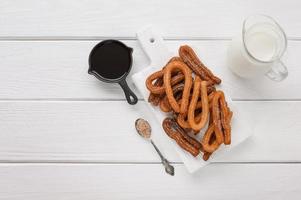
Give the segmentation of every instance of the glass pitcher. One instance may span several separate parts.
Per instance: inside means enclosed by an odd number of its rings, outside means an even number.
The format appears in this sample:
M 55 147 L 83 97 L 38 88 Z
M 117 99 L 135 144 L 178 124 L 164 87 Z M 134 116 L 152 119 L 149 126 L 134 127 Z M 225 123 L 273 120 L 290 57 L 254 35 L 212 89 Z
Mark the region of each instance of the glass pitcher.
M 262 15 L 253 15 L 244 20 L 242 30 L 242 34 L 234 38 L 231 42 L 228 50 L 227 63 L 232 72 L 233 72 L 239 76 L 246 78 L 252 78 L 262 76 L 264 75 L 274 81 L 280 81 L 284 79 L 288 76 L 288 72 L 287 68 L 281 60 L 281 58 L 286 50 L 287 46 L 287 39 L 284 31 L 275 20 L 268 16 Z

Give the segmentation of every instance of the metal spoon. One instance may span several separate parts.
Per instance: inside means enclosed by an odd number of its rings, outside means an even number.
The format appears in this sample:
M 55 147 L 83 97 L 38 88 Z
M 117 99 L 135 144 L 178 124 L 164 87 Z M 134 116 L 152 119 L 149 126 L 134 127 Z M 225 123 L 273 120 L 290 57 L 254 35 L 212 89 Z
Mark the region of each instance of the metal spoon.
M 170 165 L 169 161 L 165 158 L 164 157 L 160 151 L 154 143 L 151 138 L 151 127 L 149 123 L 145 120 L 141 118 L 138 118 L 135 122 L 135 127 L 139 135 L 151 142 L 151 143 L 160 157 L 163 165 L 164 165 L 166 173 L 167 173 L 173 176 L 174 174 L 174 167 L 171 165 Z

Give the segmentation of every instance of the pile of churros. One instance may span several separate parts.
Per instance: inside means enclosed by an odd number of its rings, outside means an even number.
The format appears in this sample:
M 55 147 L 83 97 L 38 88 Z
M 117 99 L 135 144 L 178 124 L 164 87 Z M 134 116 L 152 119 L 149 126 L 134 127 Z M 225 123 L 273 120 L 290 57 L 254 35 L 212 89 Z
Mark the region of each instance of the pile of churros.
M 180 47 L 179 52 L 179 57 L 172 57 L 169 61 L 161 70 L 154 73 L 149 76 L 146 81 L 146 86 L 150 93 L 148 100 L 153 106 L 159 106 L 163 112 L 170 113 L 168 117 L 163 120 L 162 126 L 167 135 L 174 140 L 183 149 L 195 157 L 203 152 L 203 160 L 208 160 L 211 155 L 223 144 L 227 145 L 231 145 L 231 120 L 233 113 L 229 108 L 225 99 L 224 93 L 220 90 L 216 90 L 215 85 L 220 84 L 222 80 L 214 75 L 199 59 L 191 47 L 185 45 Z M 206 130 L 203 136 L 198 140 L 196 136 L 206 127 Z

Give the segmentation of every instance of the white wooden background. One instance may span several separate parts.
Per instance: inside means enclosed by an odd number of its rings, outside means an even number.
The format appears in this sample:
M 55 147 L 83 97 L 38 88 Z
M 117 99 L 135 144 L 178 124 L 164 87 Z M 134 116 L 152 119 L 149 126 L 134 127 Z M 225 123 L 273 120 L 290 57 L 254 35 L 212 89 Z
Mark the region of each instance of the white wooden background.
M 149 1 L 129 0 L 51 0 L 0 0 L 0 183 L 0 199 L 22 200 L 61 199 L 180 199 L 301 199 L 301 89 L 301 0 L 234 0 L 230 1 L 218 0 L 153 0 Z M 142 100 L 135 106 L 128 105 L 118 85 L 101 83 L 87 73 L 87 59 L 91 48 L 102 39 L 112 38 L 119 39 L 134 48 L 134 58 L 133 73 L 148 65 L 148 60 L 139 46 L 135 37 L 136 30 L 147 24 L 152 24 L 161 32 L 171 50 L 176 51 L 180 44 L 188 44 L 197 48 L 197 52 L 201 57 L 229 86 L 229 92 L 238 107 L 250 112 L 256 120 L 253 137 L 224 158 L 220 159 L 193 175 L 188 174 L 175 152 L 169 146 L 161 149 L 164 153 L 175 165 L 176 176 L 172 177 L 165 174 L 157 156 L 151 146 L 135 135 L 133 123 L 137 117 L 150 117 Z M 247 15 L 263 13 L 274 17 L 284 28 L 289 38 L 288 51 L 284 59 L 289 68 L 289 77 L 281 83 L 275 83 L 268 80 L 248 81 L 240 80 L 229 72 L 225 64 L 226 49 L 230 38 L 240 31 L 242 21 Z

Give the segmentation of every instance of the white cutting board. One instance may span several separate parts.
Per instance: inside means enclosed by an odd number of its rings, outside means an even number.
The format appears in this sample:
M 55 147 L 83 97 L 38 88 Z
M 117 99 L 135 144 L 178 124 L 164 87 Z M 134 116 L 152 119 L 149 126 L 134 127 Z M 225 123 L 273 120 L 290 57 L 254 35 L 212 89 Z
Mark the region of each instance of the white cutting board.
M 169 144 L 174 146 L 175 151 L 177 152 L 190 173 L 194 172 L 213 161 L 217 157 L 221 157 L 224 152 L 229 151 L 239 144 L 252 135 L 253 131 L 252 120 L 249 114 L 245 113 L 241 110 L 238 110 L 235 105 L 227 95 L 226 88 L 222 83 L 218 89 L 224 90 L 230 109 L 233 111 L 232 128 L 232 142 L 230 146 L 221 145 L 221 146 L 211 157 L 208 161 L 203 161 L 201 153 L 198 157 L 194 157 L 185 151 L 180 148 L 172 139 L 167 136 L 162 127 L 162 121 L 169 115 L 159 110 L 158 106 L 157 108 L 148 103 L 147 104 L 154 116 L 157 120 L 158 124 L 152 124 L 152 128 L 156 130 L 152 136 L 154 141 L 158 143 L 163 143 L 159 141 L 167 138 Z M 148 56 L 150 60 L 150 65 L 143 70 L 134 74 L 132 77 L 134 83 L 146 102 L 148 101 L 149 92 L 145 85 L 145 81 L 148 76 L 154 72 L 160 70 L 168 61 L 172 57 L 177 55 L 170 53 L 161 36 L 150 26 L 149 26 L 142 29 L 137 33 L 137 37 L 140 44 L 145 52 Z M 221 79 L 224 77 L 220 77 Z

